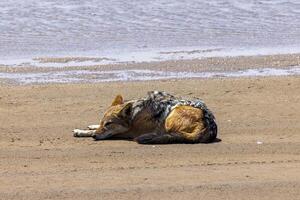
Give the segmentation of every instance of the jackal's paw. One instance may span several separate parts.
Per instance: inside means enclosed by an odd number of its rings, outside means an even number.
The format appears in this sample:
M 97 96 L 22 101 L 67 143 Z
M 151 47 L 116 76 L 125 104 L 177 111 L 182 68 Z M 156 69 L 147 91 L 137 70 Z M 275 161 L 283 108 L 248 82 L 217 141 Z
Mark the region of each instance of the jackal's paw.
M 75 129 L 71 132 L 73 132 L 73 136 L 76 137 L 78 137 L 81 131 L 80 129 Z
M 88 130 L 75 129 L 71 132 L 73 132 L 73 136 L 76 137 L 83 137 L 87 135 L 88 134 L 90 134 L 90 131 Z
M 101 126 L 99 125 L 89 125 L 88 128 L 90 130 L 95 130 L 99 128 Z

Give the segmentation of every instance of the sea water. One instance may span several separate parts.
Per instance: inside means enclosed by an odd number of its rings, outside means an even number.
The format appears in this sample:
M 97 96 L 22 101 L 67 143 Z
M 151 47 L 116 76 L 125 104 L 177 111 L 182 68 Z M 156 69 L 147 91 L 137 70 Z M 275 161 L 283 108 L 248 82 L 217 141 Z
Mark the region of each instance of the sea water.
M 40 66 L 48 67 L 79 66 L 131 62 L 157 61 L 179 59 L 188 59 L 221 56 L 254 55 L 264 55 L 284 53 L 300 53 L 300 1 L 296 0 L 159 0 L 133 0 L 129 1 L 119 0 L 43 0 L 39 1 L 31 0 L 6 0 L 0 2 L 0 65 L 13 66 Z M 51 61 L 43 62 L 38 58 L 63 58 L 66 57 L 79 58 L 83 57 L 92 59 L 74 59 L 70 61 L 62 62 Z

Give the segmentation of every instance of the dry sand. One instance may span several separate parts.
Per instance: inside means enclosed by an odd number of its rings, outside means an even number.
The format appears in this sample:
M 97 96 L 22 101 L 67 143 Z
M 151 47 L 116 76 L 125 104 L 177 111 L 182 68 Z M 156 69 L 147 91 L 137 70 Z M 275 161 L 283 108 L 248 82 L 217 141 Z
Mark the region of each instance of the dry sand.
M 205 199 L 299 199 L 300 193 L 300 77 L 265 78 L 181 80 L 94 84 L 77 84 L 30 86 L 0 86 L 0 159 L 0 199 Z M 81 128 L 98 122 L 102 113 L 115 94 L 124 94 L 127 99 L 144 96 L 146 91 L 155 89 L 164 90 L 176 95 L 190 97 L 194 96 L 201 97 L 216 115 L 221 142 L 210 144 L 141 145 L 128 141 L 109 140 L 96 142 L 89 138 L 80 139 L 72 137 L 72 129 Z

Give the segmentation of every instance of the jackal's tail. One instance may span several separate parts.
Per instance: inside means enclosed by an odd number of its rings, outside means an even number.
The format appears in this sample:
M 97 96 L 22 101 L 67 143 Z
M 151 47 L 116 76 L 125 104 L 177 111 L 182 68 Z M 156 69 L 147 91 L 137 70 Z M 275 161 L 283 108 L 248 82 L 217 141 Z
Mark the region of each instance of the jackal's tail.
M 181 136 L 177 134 L 170 134 L 166 133 L 162 134 L 153 133 L 149 133 L 140 136 L 134 139 L 134 140 L 140 144 L 163 144 L 180 143 L 185 143 L 185 139 Z
M 201 137 L 199 142 L 204 143 L 208 143 L 212 142 L 216 139 L 217 135 L 217 126 L 215 118 L 211 111 L 207 108 L 206 107 L 203 109 L 204 113 L 204 121 L 206 128 L 206 129 L 202 136 Z

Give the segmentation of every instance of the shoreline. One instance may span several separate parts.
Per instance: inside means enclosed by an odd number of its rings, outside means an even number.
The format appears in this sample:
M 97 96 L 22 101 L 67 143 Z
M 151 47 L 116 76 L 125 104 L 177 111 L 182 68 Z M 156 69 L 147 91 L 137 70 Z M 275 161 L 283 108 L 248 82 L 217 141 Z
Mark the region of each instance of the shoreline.
M 149 70 L 122 70 L 100 71 L 85 70 L 73 71 L 69 71 L 37 73 L 27 73 L 23 74 L 13 73 L 15 74 L 0 73 L 0 84 L 19 85 L 36 85 L 59 84 L 64 84 L 68 83 L 77 84 L 87 84 L 104 83 L 115 82 L 122 83 L 120 82 L 149 81 L 164 80 L 162 81 L 201 79 L 212 79 L 216 78 L 223 79 L 230 79 L 249 77 L 247 78 L 256 77 L 300 76 L 300 66 L 294 66 L 296 67 L 278 68 L 266 68 L 242 70 L 237 71 L 209 72 L 169 72 Z
M 73 67 L 37 67 L 23 66 L 25 67 L 0 66 L 0 84 L 27 84 L 71 83 L 97 82 L 118 81 L 151 80 L 156 79 L 189 78 L 231 77 L 246 76 L 265 76 L 288 75 L 299 75 L 300 58 L 300 54 L 285 54 L 283 55 L 251 56 L 225 57 L 217 57 L 188 60 L 175 60 L 156 62 L 127 63 L 123 64 L 116 64 L 100 65 Z M 19 83 L 15 81 L 20 81 Z

